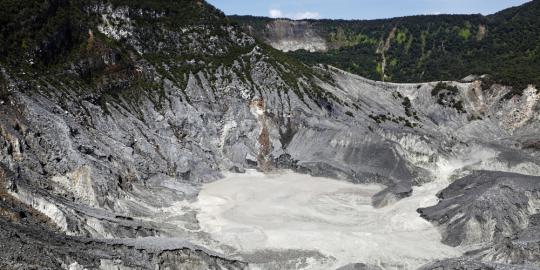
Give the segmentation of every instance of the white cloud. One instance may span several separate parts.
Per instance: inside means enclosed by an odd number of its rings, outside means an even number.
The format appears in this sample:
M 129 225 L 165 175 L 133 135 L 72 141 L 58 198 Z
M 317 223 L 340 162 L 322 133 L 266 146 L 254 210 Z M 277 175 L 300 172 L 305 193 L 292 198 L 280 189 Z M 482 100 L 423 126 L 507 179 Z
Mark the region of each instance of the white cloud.
M 320 18 L 320 14 L 317 12 L 312 12 L 308 11 L 306 12 L 296 13 L 294 17 L 293 15 L 293 19 L 298 19 L 296 20 L 305 19 L 316 19 Z
M 320 14 L 321 13 L 308 11 L 295 13 L 285 13 L 280 10 L 276 9 L 273 9 L 269 10 L 269 16 L 272 18 L 288 18 L 296 20 L 309 19 L 317 19 L 321 17 Z
M 282 18 L 283 16 L 283 14 L 281 10 L 273 9 L 269 11 L 269 16 L 272 18 Z

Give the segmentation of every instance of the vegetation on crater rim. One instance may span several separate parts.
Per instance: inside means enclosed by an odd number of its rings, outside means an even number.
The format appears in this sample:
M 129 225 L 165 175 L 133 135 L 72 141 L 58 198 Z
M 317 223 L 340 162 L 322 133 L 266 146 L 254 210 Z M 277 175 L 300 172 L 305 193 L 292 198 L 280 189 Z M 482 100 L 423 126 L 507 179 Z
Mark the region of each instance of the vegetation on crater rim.
M 236 23 L 206 2 L 197 0 L 161 1 L 93 0 L 89 1 L 75 0 L 20 1 L 8 0 L 0 2 L 0 65 L 32 79 L 31 74 L 63 74 L 56 79 L 69 83 L 75 78 L 69 78 L 76 72 L 89 86 L 79 86 L 83 92 L 87 89 L 104 89 L 103 85 L 110 81 L 120 82 L 127 81 L 125 85 L 102 93 L 103 97 L 96 101 L 104 106 L 109 98 L 135 99 L 149 91 L 152 99 L 161 107 L 163 99 L 162 83 L 149 80 L 144 76 L 136 76 L 142 60 L 154 67 L 154 71 L 184 90 L 190 75 L 200 72 L 213 73 L 221 66 L 228 66 L 249 85 L 251 80 L 249 59 L 243 57 L 253 50 L 257 44 L 245 46 L 231 43 L 221 44 L 212 55 L 196 52 L 179 52 L 172 49 L 138 53 L 122 40 L 118 41 L 100 33 L 96 28 L 104 19 L 94 13 L 90 6 L 110 5 L 114 7 L 129 6 L 128 17 L 138 27 L 148 29 L 156 23 L 165 31 L 187 29 L 195 34 L 223 37 L 227 35 L 223 27 L 236 27 Z M 514 86 L 513 94 L 519 94 L 526 84 L 540 82 L 538 66 L 540 57 L 539 22 L 533 18 L 538 12 L 538 0 L 524 6 L 506 10 L 491 16 L 467 15 L 420 16 L 370 21 L 310 21 L 319 32 L 327 36 L 330 47 L 329 52 L 312 53 L 301 51 L 285 54 L 265 45 L 259 44 L 270 63 L 277 68 L 285 88 L 292 89 L 302 98 L 304 94 L 309 95 L 321 107 L 330 106 L 329 99 L 339 101 L 336 97 L 320 88 L 316 82 L 316 77 L 332 84 L 332 78 L 307 66 L 316 63 L 330 64 L 369 78 L 408 82 L 438 80 L 455 80 L 469 74 L 493 74 L 486 84 L 501 83 Z M 437 94 L 438 102 L 463 111 L 462 105 L 448 87 L 445 95 Z M 242 24 L 251 23 L 259 28 L 271 19 L 247 17 L 236 18 Z M 402 103 L 408 117 L 417 118 L 409 100 Z M 112 65 L 99 62 L 99 55 L 112 56 Z M 191 26 L 207 25 L 208 33 Z M 164 40 L 153 40 L 150 32 L 148 40 L 157 44 Z M 236 60 L 243 67 L 234 69 Z
M 326 40 L 329 50 L 325 52 L 310 52 L 302 50 L 287 53 L 291 56 L 310 64 L 322 63 L 331 65 L 371 79 L 398 82 L 444 81 L 459 80 L 471 74 L 489 74 L 496 82 L 514 87 L 514 94 L 518 94 L 529 84 L 540 85 L 540 22 L 537 18 L 540 13 L 540 1 L 532 1 L 521 6 L 504 10 L 490 16 L 474 15 L 443 15 L 415 16 L 389 19 L 364 21 L 324 20 L 308 20 L 309 27 Z M 232 18 L 242 25 L 251 27 L 253 33 L 263 40 L 269 36 L 267 26 L 271 19 L 247 16 L 236 16 Z

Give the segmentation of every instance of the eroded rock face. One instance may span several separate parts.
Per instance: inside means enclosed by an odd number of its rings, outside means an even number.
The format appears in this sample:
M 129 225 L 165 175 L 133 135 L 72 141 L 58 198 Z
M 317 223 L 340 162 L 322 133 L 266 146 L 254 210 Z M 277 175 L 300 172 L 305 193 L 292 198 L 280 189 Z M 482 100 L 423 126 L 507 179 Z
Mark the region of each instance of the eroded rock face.
M 2 132 L 9 134 L 1 138 L 2 162 L 14 177 L 7 181 L 11 193 L 20 200 L 46 214 L 67 234 L 102 238 L 161 237 L 182 236 L 188 240 L 209 239 L 204 233 L 191 234 L 198 226 L 194 211 L 181 202 L 195 199 L 199 183 L 219 179 L 222 171 L 242 171 L 249 168 L 268 170 L 288 168 L 318 176 L 327 176 L 357 183 L 381 183 L 389 187 L 373 198 L 374 205 L 382 207 L 411 194 L 413 185 L 432 181 L 434 177 L 429 171 L 437 168 L 439 162 L 470 153 L 470 144 L 490 148 L 495 152 L 520 146 L 516 142 L 527 137 L 534 128 L 528 125 L 514 130 L 516 137 L 511 139 L 512 143 L 482 143 L 484 139 L 492 141 L 507 135 L 505 126 L 499 126 L 498 118 L 472 121 L 453 109 L 439 106 L 429 93 L 435 84 L 407 85 L 377 83 L 333 69 L 321 69 L 332 77 L 333 81 L 320 81 L 323 89 L 336 96 L 341 102 L 329 100 L 326 107 L 317 105 L 318 99 L 303 95 L 304 101 L 293 91 L 277 92 L 271 87 L 280 88 L 280 68 L 268 65 L 263 54 L 255 50 L 248 53 L 245 60 L 251 62 L 253 82 L 261 92 L 249 92 L 251 85 L 237 78 L 232 80 L 218 79 L 213 85 L 205 72 L 190 76 L 185 89 L 181 90 L 165 79 L 163 104 L 159 107 L 149 98 L 143 98 L 137 108 L 123 99 L 107 101 L 106 109 L 74 94 L 62 99 L 58 88 L 47 88 L 47 95 L 16 90 L 11 97 L 10 104 L 2 107 Z M 513 166 L 506 161 L 513 160 L 520 164 L 530 163 L 529 172 L 535 173 L 534 152 L 516 155 L 507 150 L 509 157 L 493 163 L 497 168 L 507 170 Z M 418 119 L 407 116 L 407 110 L 402 104 L 405 96 L 411 99 Z M 488 104 L 486 114 L 496 110 L 499 103 L 496 98 Z M 234 72 L 224 68 L 218 76 L 236 76 Z M 462 94 L 470 90 L 470 84 L 459 84 Z M 385 115 L 393 119 L 382 121 L 375 116 Z M 417 127 L 408 127 L 406 122 L 418 123 Z M 156 209 L 171 209 L 156 215 Z M 455 152 L 449 156 L 449 148 Z
M 535 270 L 539 268 L 533 266 L 517 265 L 513 265 L 492 263 L 488 263 L 482 262 L 463 259 L 449 259 L 430 264 L 419 269 L 422 270 L 457 270 L 455 269 L 466 270 L 472 269 L 479 270 Z
M 63 235 L 40 228 L 39 223 L 27 223 L 20 225 L 0 220 L 1 227 L 0 232 L 0 246 L 3 250 L 0 254 L 0 267 L 4 269 L 179 269 L 198 269 L 202 270 L 213 269 L 247 269 L 247 264 L 239 261 L 223 258 L 216 255 L 209 255 L 209 251 L 189 245 L 184 247 L 180 246 L 184 242 L 180 242 L 173 248 L 165 246 L 150 247 L 144 245 L 134 246 L 130 243 L 124 243 L 120 241 L 113 243 L 103 241 L 74 238 Z M 141 238 L 141 242 L 147 241 Z
M 355 263 L 357 264 L 352 264 L 338 268 L 337 270 L 380 270 L 381 268 L 377 266 L 369 265 L 361 263 Z
M 251 32 L 250 34 L 254 36 L 260 37 L 260 36 L 264 37 L 266 43 L 277 49 L 285 52 L 301 50 L 305 50 L 311 52 L 320 52 L 327 51 L 329 45 L 327 43 L 326 38 L 317 33 L 309 21 L 295 21 L 284 19 L 279 19 L 269 22 L 265 27 L 264 34 Z M 255 31 L 254 29 L 248 27 L 246 31 Z
M 15 177 L 0 167 L 0 194 L 1 198 L 0 203 L 0 268 L 7 269 L 157 269 L 246 269 L 247 264 L 240 261 L 225 258 L 204 248 L 192 244 L 181 239 L 163 238 L 115 239 L 114 240 L 94 239 L 64 235 L 65 228 L 58 227 L 56 221 L 47 216 L 48 212 L 33 205 L 27 205 L 8 193 L 4 188 L 5 180 Z
M 440 201 L 436 206 L 417 210 L 425 218 L 436 222 L 444 227 L 443 242 L 453 245 L 470 245 L 497 242 L 507 237 L 511 237 L 529 226 L 529 218 L 540 211 L 540 177 L 509 173 L 489 171 L 476 171 L 471 174 L 456 181 L 438 194 Z
M 438 195 L 441 201 L 435 206 L 418 210 L 424 218 L 433 221 L 442 226 L 443 230 L 443 241 L 451 245 L 473 246 L 473 251 L 467 253 L 463 261 L 446 261 L 425 269 L 449 269 L 458 265 L 467 269 L 476 265 L 487 269 L 507 269 L 502 266 L 490 265 L 489 262 L 494 262 L 511 265 L 528 265 L 532 268 L 539 267 L 539 248 L 540 240 L 538 219 L 540 196 L 540 177 L 492 171 L 476 171 L 471 174 L 456 181 Z

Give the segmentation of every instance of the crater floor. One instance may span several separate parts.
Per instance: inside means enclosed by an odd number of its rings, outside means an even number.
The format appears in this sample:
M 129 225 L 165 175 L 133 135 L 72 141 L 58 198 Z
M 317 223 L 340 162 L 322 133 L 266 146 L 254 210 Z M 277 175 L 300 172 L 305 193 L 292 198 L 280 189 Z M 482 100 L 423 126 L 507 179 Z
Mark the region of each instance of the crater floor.
M 331 269 L 354 263 L 364 263 L 381 266 L 387 269 L 414 269 L 435 259 L 459 256 L 460 250 L 442 244 L 440 232 L 431 224 L 423 219 L 416 213 L 417 208 L 436 204 L 435 194 L 440 188 L 440 183 L 435 182 L 415 189 L 412 196 L 385 208 L 374 208 L 371 204 L 371 197 L 383 188 L 376 185 L 358 185 L 340 181 L 287 172 L 268 175 L 253 171 L 243 174 L 229 174 L 225 179 L 205 185 L 199 195 L 197 206 L 200 212 L 197 217 L 203 231 L 208 232 L 213 238 L 221 243 L 234 247 L 238 253 L 261 252 L 270 254 L 278 250 L 316 251 L 327 257 L 326 261 L 311 264 L 307 269 Z

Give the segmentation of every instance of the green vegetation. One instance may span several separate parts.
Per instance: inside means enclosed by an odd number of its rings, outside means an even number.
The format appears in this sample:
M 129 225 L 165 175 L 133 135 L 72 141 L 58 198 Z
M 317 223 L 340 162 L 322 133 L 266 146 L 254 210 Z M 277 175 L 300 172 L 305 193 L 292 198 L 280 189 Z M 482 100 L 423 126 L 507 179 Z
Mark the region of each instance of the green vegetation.
M 406 33 L 398 30 L 398 32 L 396 36 L 396 42 L 400 45 L 401 45 L 406 41 L 407 37 Z
M 150 10 L 160 12 L 162 16 L 159 16 L 158 21 L 163 25 L 173 28 L 188 25 L 214 25 L 218 26 L 224 24 L 226 21 L 224 14 L 219 10 L 201 0 L 176 0 L 172 1 L 154 0 L 108 0 L 114 6 L 128 6 L 133 9 Z M 149 14 L 142 13 L 141 15 L 134 14 L 138 20 L 152 23 L 156 23 L 156 18 L 152 18 Z M 95 2 L 100 2 L 97 0 L 91 0 Z
M 466 112 L 463 106 L 463 101 L 459 99 L 458 94 L 459 96 L 459 89 L 455 86 L 451 86 L 443 82 L 440 82 L 432 89 L 431 94 L 433 97 L 437 97 L 437 103 L 442 106 L 451 107 L 455 109 L 462 114 Z
M 136 112 L 140 110 L 140 100 L 147 96 L 160 110 L 166 103 L 163 81 L 154 81 L 153 78 L 166 78 L 183 90 L 190 73 L 194 74 L 206 68 L 215 70 L 221 65 L 232 65 L 233 61 L 253 48 L 252 46 L 242 47 L 229 40 L 224 26 L 233 25 L 220 11 L 202 1 L 196 0 L 176 0 L 171 2 L 159 0 L 47 0 L 43 1 L 29 0 L 0 0 L 0 66 L 29 84 L 25 89 L 32 91 L 42 84 L 49 85 L 41 89 L 55 89 L 71 94 L 66 89 L 74 90 L 86 100 L 100 106 L 106 114 L 111 109 L 107 104 L 116 100 L 115 104 Z M 109 4 L 113 6 L 127 6 L 132 10 L 140 8 L 140 12 L 130 12 L 128 16 L 137 29 L 146 52 L 140 54 L 124 40 L 116 40 L 108 37 L 97 30 L 97 26 L 102 22 L 102 15 L 93 13 L 95 4 Z M 215 50 L 207 53 L 203 50 L 193 50 L 186 44 L 189 40 L 167 40 L 163 30 L 177 30 L 181 29 L 190 29 L 188 33 L 203 40 L 212 36 L 223 37 Z M 5 79 L 0 77 L 0 98 L 6 95 Z M 59 103 L 64 102 L 66 94 L 59 94 Z
M 0 75 L 0 101 L 7 102 L 8 97 L 9 93 L 8 90 L 7 81 L 2 74 L 1 72 Z
M 413 108 L 410 100 L 408 97 L 404 97 L 403 100 L 402 105 L 404 106 L 406 115 L 415 119 L 415 120 L 419 120 L 419 118 L 416 111 Z
M 67 1 L 55 0 L 45 1 L 5 0 L 0 2 L 0 50 L 1 60 L 8 62 L 8 64 L 25 65 L 42 64 L 49 64 L 55 61 L 58 56 L 63 56 L 81 41 L 80 38 L 83 29 L 79 23 L 82 15 L 81 10 L 73 7 L 74 3 Z M 19 61 L 26 58 L 26 62 Z
M 115 6 L 127 5 L 132 8 L 147 11 L 142 13 L 134 12 L 130 13 L 130 18 L 140 25 L 158 23 L 163 27 L 168 27 L 172 29 L 188 25 L 225 25 L 230 22 L 220 11 L 200 0 L 177 0 L 173 1 L 151 0 L 48 0 L 44 1 L 28 0 L 2 0 L 0 4 L 0 63 L 27 69 L 31 67 L 42 68 L 67 61 L 75 49 L 79 48 L 86 40 L 89 30 L 95 29 L 101 18 L 92 13 L 86 7 L 103 3 Z M 161 16 L 153 16 L 157 13 Z
M 436 86 L 432 89 L 431 94 L 433 96 L 438 96 L 441 92 L 446 91 L 451 92 L 449 93 L 455 94 L 459 93 L 459 89 L 455 86 L 451 86 L 443 82 L 440 82 L 436 84 Z
M 395 82 L 411 82 L 453 80 L 459 80 L 471 74 L 489 74 L 494 82 L 515 87 L 512 95 L 518 94 L 529 84 L 540 85 L 540 20 L 537 19 L 540 14 L 540 1 L 531 1 L 521 6 L 505 10 L 489 16 L 475 15 L 455 15 L 415 16 L 380 20 L 362 21 L 322 20 L 308 20 L 310 26 L 319 35 L 327 39 L 331 49 L 326 52 L 316 52 L 298 51 L 292 52 L 288 54 L 308 64 L 322 63 L 335 66 L 371 79 L 380 79 L 382 72 L 382 58 L 379 52 L 380 46 L 386 41 L 393 29 L 397 29 L 388 49 L 384 52 L 386 59 L 391 59 L 385 69 L 385 75 Z M 232 18 L 242 25 L 254 27 L 253 33 L 264 39 L 266 25 L 272 19 L 242 16 Z
M 397 117 L 395 115 L 391 114 L 380 114 L 378 115 L 370 115 L 368 116 L 376 122 L 376 123 L 380 124 L 388 121 L 393 122 L 397 124 L 402 124 L 407 127 L 411 128 L 415 128 L 419 125 L 417 123 L 413 123 L 404 117 L 401 116 Z
M 280 77 L 289 88 L 292 89 L 305 103 L 304 94 L 311 98 L 320 108 L 324 108 L 330 111 L 332 110 L 331 104 L 328 100 L 333 100 L 339 103 L 341 102 L 336 96 L 329 92 L 323 90 L 316 82 L 316 78 L 323 78 L 328 79 L 328 74 L 322 75 L 326 72 L 319 70 L 320 71 L 315 70 L 301 62 L 295 59 L 290 57 L 286 54 L 271 47 L 271 46 L 262 44 L 260 45 L 269 57 L 269 61 L 280 73 Z M 304 78 L 305 83 L 300 83 L 299 78 Z M 333 79 L 326 82 L 332 83 Z
M 378 43 L 378 40 L 372 38 L 362 33 L 346 33 L 343 28 L 339 28 L 334 32 L 329 33 L 329 41 L 332 47 L 350 47 L 358 45 L 374 45 Z
M 458 34 L 459 34 L 459 36 L 465 40 L 468 40 L 470 38 L 471 34 L 471 32 L 469 28 L 464 28 L 460 30 Z

